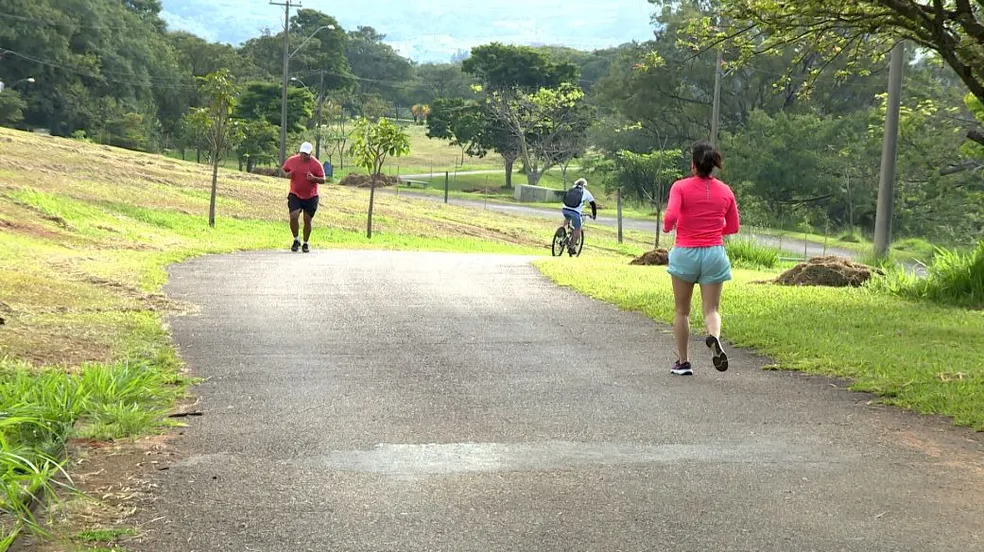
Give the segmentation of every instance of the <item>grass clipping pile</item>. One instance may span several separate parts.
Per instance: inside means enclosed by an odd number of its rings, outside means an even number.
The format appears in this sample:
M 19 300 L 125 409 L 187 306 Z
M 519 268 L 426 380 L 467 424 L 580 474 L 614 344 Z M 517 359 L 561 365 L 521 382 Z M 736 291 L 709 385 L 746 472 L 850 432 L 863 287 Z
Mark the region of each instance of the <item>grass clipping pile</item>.
M 367 188 L 371 187 L 372 180 L 369 175 L 352 173 L 345 177 L 340 181 L 340 185 L 350 187 Z M 386 175 L 379 175 L 376 184 L 377 187 L 386 187 L 398 185 L 399 181 L 398 177 Z
M 885 275 L 882 270 L 858 263 L 853 262 L 845 258 L 834 256 L 825 256 L 823 257 L 815 257 L 780 275 L 773 283 L 778 285 L 795 286 L 855 287 L 859 287 L 876 275 Z
M 664 266 L 668 265 L 668 251 L 664 249 L 656 249 L 646 253 L 630 262 L 630 265 L 643 266 Z

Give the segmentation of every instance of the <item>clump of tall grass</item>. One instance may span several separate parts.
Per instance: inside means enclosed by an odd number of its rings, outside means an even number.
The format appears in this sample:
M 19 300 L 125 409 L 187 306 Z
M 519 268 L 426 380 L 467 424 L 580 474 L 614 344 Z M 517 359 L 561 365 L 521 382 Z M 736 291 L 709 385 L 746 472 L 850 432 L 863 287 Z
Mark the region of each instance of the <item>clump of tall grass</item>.
M 899 267 L 890 270 L 884 278 L 873 279 L 871 285 L 876 289 L 909 299 L 930 301 L 938 304 L 971 308 L 984 308 L 984 241 L 980 241 L 974 250 L 965 253 L 953 250 L 937 249 L 931 263 L 926 266 L 926 277 L 922 278 Z
M 731 237 L 726 240 L 725 245 L 728 256 L 734 266 L 742 268 L 759 269 L 773 269 L 779 264 L 780 249 L 761 244 L 750 238 L 744 237 Z
M 86 364 L 77 372 L 53 368 L 38 370 L 16 361 L 0 359 L 0 481 L 4 490 L 0 494 L 0 552 L 8 548 L 17 534 L 26 529 L 44 533 L 32 514 L 31 505 L 37 501 L 46 501 L 56 496 L 57 487 L 68 487 L 70 483 L 59 459 L 64 457 L 64 443 L 74 435 L 103 439 L 123 439 L 150 432 L 162 426 L 167 407 L 182 391 L 183 382 L 173 367 L 147 362 L 123 362 L 112 364 Z

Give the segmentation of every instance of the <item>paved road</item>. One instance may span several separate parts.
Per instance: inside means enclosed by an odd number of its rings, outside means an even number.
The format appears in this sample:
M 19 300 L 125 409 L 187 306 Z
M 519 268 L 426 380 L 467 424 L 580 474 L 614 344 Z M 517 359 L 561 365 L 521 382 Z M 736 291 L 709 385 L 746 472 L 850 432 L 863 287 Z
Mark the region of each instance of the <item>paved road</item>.
M 828 380 L 759 370 L 765 361 L 734 350 L 732 371 L 718 375 L 701 356 L 696 377 L 685 379 L 668 376 L 672 342 L 661 325 L 549 284 L 523 258 L 416 253 L 316 252 L 309 255 L 258 253 L 202 258 L 174 268 L 167 290 L 172 297 L 201 304 L 201 313 L 170 321 L 183 357 L 206 381 L 199 389 L 204 417 L 193 419 L 181 444 L 184 459 L 157 476 L 159 512 L 148 512 L 147 537 L 127 548 L 148 551 L 834 551 L 968 551 L 984 549 L 984 473 L 981 441 L 942 422 L 866 404 L 869 398 L 837 387 Z
M 449 203 L 465 207 L 490 210 L 518 216 L 559 219 L 559 208 L 536 207 L 527 205 L 502 203 L 460 198 L 449 198 Z M 804 244 L 809 257 L 824 255 L 836 255 L 853 259 L 858 254 L 848 249 L 833 247 L 825 247 L 821 244 L 788 238 L 781 241 L 776 237 L 745 232 L 757 240 L 781 248 L 792 255 L 802 258 L 804 251 Z M 655 234 L 657 226 L 654 218 L 645 220 L 632 218 L 623 218 L 623 229 Z M 400 190 L 400 194 L 433 201 L 443 201 L 443 197 L 429 194 L 404 190 Z M 597 221 L 589 221 L 588 224 L 598 224 L 612 228 L 617 228 L 617 219 L 613 216 L 599 215 Z M 385 189 L 386 193 L 396 193 L 391 189 Z

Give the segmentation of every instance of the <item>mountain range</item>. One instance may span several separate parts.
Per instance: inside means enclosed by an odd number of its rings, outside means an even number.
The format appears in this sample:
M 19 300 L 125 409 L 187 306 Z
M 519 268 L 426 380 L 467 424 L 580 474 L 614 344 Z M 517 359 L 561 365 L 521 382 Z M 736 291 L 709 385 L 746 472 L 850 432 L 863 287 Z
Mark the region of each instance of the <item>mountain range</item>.
M 431 0 L 417 2 L 389 0 L 343 3 L 326 0 L 305 0 L 300 7 L 316 9 L 333 16 L 347 29 L 368 25 L 387 36 L 385 40 L 403 55 L 417 62 L 447 62 L 461 52 L 492 41 L 530 45 L 561 45 L 586 50 L 599 49 L 637 40 L 644 41 L 652 37 L 651 15 L 654 10 L 648 0 L 497 0 L 492 2 L 473 0 Z M 211 40 L 236 45 L 267 30 L 276 33 L 283 27 L 283 8 L 270 4 L 268 0 L 163 0 L 163 16 L 171 28 L 188 31 Z

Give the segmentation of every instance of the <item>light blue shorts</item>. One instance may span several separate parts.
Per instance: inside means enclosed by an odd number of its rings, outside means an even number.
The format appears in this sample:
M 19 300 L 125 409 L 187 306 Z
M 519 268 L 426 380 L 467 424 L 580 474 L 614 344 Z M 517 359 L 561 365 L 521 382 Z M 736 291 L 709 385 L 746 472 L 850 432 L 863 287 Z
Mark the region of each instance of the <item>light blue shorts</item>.
M 566 220 L 571 220 L 573 229 L 581 229 L 583 224 L 582 216 L 577 212 L 568 208 L 564 208 L 562 211 Z
M 717 284 L 732 280 L 731 265 L 724 246 L 687 248 L 674 247 L 669 254 L 669 264 L 668 271 L 671 275 L 688 282 L 702 284 Z

